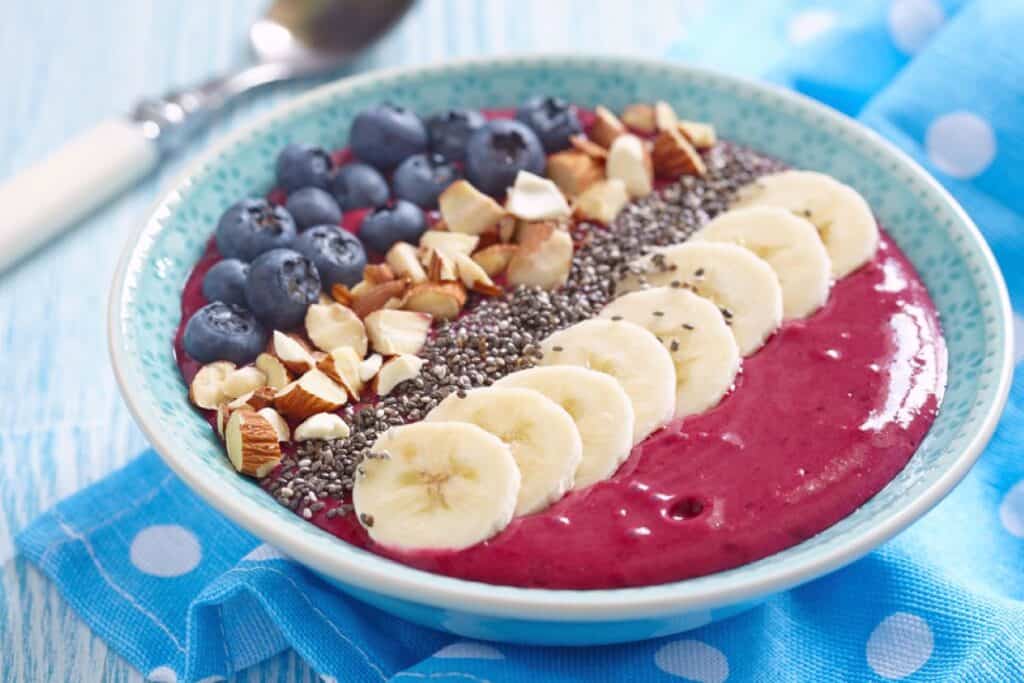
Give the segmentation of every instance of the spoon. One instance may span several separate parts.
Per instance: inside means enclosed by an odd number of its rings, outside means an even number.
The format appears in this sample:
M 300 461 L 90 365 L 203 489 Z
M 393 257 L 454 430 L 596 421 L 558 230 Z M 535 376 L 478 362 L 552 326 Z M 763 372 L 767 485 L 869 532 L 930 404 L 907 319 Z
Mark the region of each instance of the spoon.
M 233 100 L 254 89 L 275 82 L 324 74 L 347 63 L 382 35 L 406 12 L 412 0 L 276 0 L 264 16 L 249 26 L 249 42 L 255 63 L 193 87 L 174 91 L 161 97 L 141 100 L 128 117 L 107 120 L 69 142 L 58 151 L 0 186 L 0 204 L 4 215 L 0 222 L 0 271 L 66 229 L 148 173 Z

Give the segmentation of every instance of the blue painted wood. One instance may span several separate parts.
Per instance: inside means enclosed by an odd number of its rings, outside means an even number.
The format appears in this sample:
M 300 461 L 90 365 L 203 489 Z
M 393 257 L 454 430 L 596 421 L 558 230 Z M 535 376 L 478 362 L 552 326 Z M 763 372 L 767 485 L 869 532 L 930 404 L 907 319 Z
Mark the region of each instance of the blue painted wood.
M 107 358 L 104 323 L 107 290 L 121 246 L 165 185 L 198 150 L 270 106 L 309 87 L 308 83 L 279 86 L 237 107 L 129 194 L 92 216 L 71 233 L 0 277 L 0 681 L 139 681 L 141 676 L 114 654 L 79 621 L 45 579 L 14 554 L 11 538 L 42 510 L 121 465 L 146 445 L 118 395 Z M 2 179 L 58 147 L 62 141 L 106 117 L 127 110 L 138 96 L 207 77 L 245 59 L 245 25 L 262 10 L 263 0 L 92 1 L 36 0 L 0 3 L 0 174 Z M 618 0 L 486 0 L 423 0 L 387 39 L 352 67 L 352 71 L 498 53 L 568 51 L 659 55 L 683 34 L 684 20 L 699 8 L 701 0 L 623 3 Z M 291 652 L 242 673 L 239 681 L 312 681 L 318 678 Z

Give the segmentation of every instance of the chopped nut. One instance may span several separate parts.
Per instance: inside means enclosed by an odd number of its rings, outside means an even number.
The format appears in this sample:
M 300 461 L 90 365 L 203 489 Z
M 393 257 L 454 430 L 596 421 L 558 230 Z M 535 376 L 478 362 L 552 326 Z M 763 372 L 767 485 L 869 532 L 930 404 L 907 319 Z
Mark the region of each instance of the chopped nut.
M 514 239 L 517 226 L 517 221 L 515 217 L 510 215 L 505 215 L 498 221 L 498 228 L 499 242 L 508 243 Z
M 306 343 L 297 336 L 275 330 L 272 338 L 271 351 L 284 365 L 292 373 L 301 374 L 313 368 L 315 362 Z
M 295 428 L 294 439 L 299 442 L 314 439 L 339 439 L 349 437 L 350 429 L 341 417 L 335 414 L 326 412 L 310 416 Z
M 607 156 L 607 149 L 594 142 L 583 135 L 574 135 L 570 137 L 570 143 L 573 149 L 583 153 L 599 161 L 603 161 Z
M 589 132 L 589 137 L 599 145 L 605 148 L 609 148 L 616 137 L 625 133 L 625 128 L 620 120 L 609 110 L 602 106 L 595 107 L 595 120 L 592 127 Z
M 236 470 L 249 476 L 260 477 L 266 476 L 280 462 L 281 452 L 277 430 L 266 418 L 251 410 L 236 410 L 231 415 L 225 427 L 226 448 L 229 459 Z
M 581 193 L 592 184 L 604 178 L 605 173 L 603 164 L 586 153 L 574 150 L 568 150 L 548 156 L 547 174 L 563 193 L 568 196 L 574 197 Z
M 502 293 L 502 289 L 496 285 L 482 267 L 470 257 L 464 254 L 457 254 L 455 261 L 456 270 L 460 279 L 467 289 L 488 296 L 497 296 Z
M 706 167 L 698 152 L 677 128 L 662 131 L 655 140 L 652 155 L 655 170 L 660 177 L 673 178 L 683 175 L 705 175 Z
M 399 276 L 407 278 L 411 283 L 419 283 L 427 280 L 427 275 L 423 267 L 419 262 L 416 247 L 406 242 L 398 242 L 391 247 L 386 256 L 386 260 L 392 271 Z
M 458 316 L 466 302 L 466 290 L 460 282 L 427 282 L 413 286 L 409 291 L 402 305 L 404 309 L 426 313 L 441 320 L 451 320 Z
M 209 409 L 215 409 L 228 398 L 224 393 L 223 386 L 226 379 L 235 369 L 235 364 L 227 361 L 216 361 L 202 367 L 195 375 L 190 386 L 189 395 L 192 402 L 200 408 Z
M 370 264 L 365 267 L 364 272 L 364 279 L 373 285 L 391 281 L 395 279 L 395 274 L 387 263 L 381 264 Z
M 314 369 L 309 371 L 297 380 L 278 391 L 275 397 L 275 408 L 283 415 L 294 420 L 300 420 L 319 412 L 328 412 L 336 410 L 347 402 L 347 392 L 320 370 Z
M 512 257 L 519 248 L 516 244 L 496 244 L 475 253 L 472 257 L 475 262 L 492 278 L 498 275 L 506 269 Z
M 617 179 L 608 179 L 594 184 L 578 197 L 575 203 L 576 214 L 583 220 L 595 221 L 606 225 L 610 224 L 629 201 L 629 195 L 624 182 Z
M 518 218 L 529 221 L 542 220 L 569 216 L 571 212 L 564 195 L 555 183 L 547 179 L 522 170 L 517 173 L 514 185 L 509 188 L 506 207 L 510 213 Z
M 717 137 L 715 129 L 711 124 L 693 121 L 680 120 L 678 124 L 679 129 L 691 144 L 698 149 L 707 149 L 713 147 L 717 141 Z
M 231 400 L 244 394 L 251 393 L 257 389 L 266 385 L 267 377 L 260 369 L 254 366 L 244 366 L 229 373 L 224 379 L 221 389 L 225 396 Z
M 335 283 L 331 288 L 331 293 L 333 300 L 345 306 L 350 306 L 352 301 L 352 297 L 350 289 L 346 285 L 339 283 Z
M 266 377 L 266 385 L 271 388 L 276 389 L 280 389 L 292 380 L 291 375 L 282 361 L 277 357 L 270 353 L 261 353 L 257 358 L 255 363 L 257 368 L 261 370 Z
M 609 151 L 609 156 L 607 161 L 606 172 L 609 178 L 622 180 L 631 197 L 645 197 L 653 191 L 653 170 L 651 157 L 643 140 L 633 134 L 625 134 L 617 138 L 613 143 Z
M 359 318 L 364 318 L 374 311 L 388 307 L 388 302 L 393 300 L 397 302 L 401 300 L 408 286 L 407 281 L 394 279 L 372 285 L 353 297 L 352 310 Z
M 360 380 L 364 383 L 369 382 L 379 371 L 383 362 L 382 356 L 378 353 L 374 353 L 361 362 L 359 368 L 359 374 Z
M 568 233 L 549 221 L 521 225 L 518 238 L 520 248 L 513 256 L 509 264 L 507 276 L 510 285 L 534 285 L 552 289 L 564 284 L 571 268 L 573 249 L 572 239 Z
M 439 282 L 456 281 L 457 277 L 454 262 L 449 254 L 433 248 L 429 248 L 425 250 L 428 281 Z
M 439 251 L 451 258 L 457 253 L 471 254 L 478 244 L 480 239 L 478 235 L 434 230 L 424 232 L 420 240 L 420 249 L 425 253 L 431 249 Z
M 415 354 L 422 348 L 426 341 L 432 321 L 431 316 L 425 313 L 406 310 L 385 309 L 377 311 L 368 316 L 365 322 L 371 346 L 377 352 L 387 355 L 406 353 Z M 434 283 L 421 283 L 425 285 Z
M 666 102 L 662 101 L 658 101 L 654 107 L 655 126 L 658 131 L 674 130 L 678 125 L 679 119 L 673 108 Z
M 277 433 L 279 442 L 286 442 L 290 441 L 291 435 L 291 431 L 288 424 L 280 414 L 271 407 L 264 407 L 257 410 L 256 413 L 268 421 Z
M 334 381 L 346 389 L 351 400 L 357 402 L 360 398 L 363 388 L 363 382 L 360 378 L 359 367 L 362 360 L 350 347 L 339 347 L 318 362 L 317 367 Z
M 623 123 L 629 128 L 637 132 L 648 135 L 654 133 L 657 129 L 656 125 L 655 110 L 650 104 L 640 103 L 636 103 L 626 107 L 622 113 L 621 118 Z
M 464 233 L 478 235 L 494 225 L 505 215 L 505 210 L 492 198 L 480 192 L 467 181 L 459 179 L 447 187 L 439 197 L 439 206 L 442 217 L 452 232 Z
M 374 382 L 374 387 L 378 396 L 387 396 L 395 387 L 403 382 L 413 379 L 419 375 L 425 360 L 414 355 L 406 354 L 401 354 L 390 359 L 384 363 Z
M 365 329 L 359 316 L 351 309 L 338 303 L 328 305 L 314 304 L 309 306 L 305 318 L 306 331 L 311 341 L 322 351 L 328 352 L 341 346 L 351 346 L 361 357 L 365 356 L 367 345 Z M 386 287 L 388 283 L 381 285 L 369 285 L 357 293 L 353 290 L 353 307 L 362 296 L 369 296 L 372 287 Z

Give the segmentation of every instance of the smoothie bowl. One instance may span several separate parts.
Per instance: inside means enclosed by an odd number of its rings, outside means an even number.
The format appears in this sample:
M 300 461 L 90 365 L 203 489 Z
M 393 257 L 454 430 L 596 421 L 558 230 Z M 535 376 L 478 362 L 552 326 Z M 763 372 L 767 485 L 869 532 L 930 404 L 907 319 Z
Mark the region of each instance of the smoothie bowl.
M 989 437 L 1004 403 L 1010 369 L 1009 306 L 1000 274 L 974 226 L 942 189 L 906 157 L 842 116 L 792 94 L 695 69 L 623 60 L 557 58 L 477 62 L 368 76 L 325 85 L 212 150 L 163 200 L 121 262 L 109 311 L 114 365 L 130 407 L 166 462 L 216 509 L 353 595 L 408 619 L 468 636 L 535 643 L 594 644 L 666 635 L 722 618 L 858 558 L 926 512 L 966 473 Z

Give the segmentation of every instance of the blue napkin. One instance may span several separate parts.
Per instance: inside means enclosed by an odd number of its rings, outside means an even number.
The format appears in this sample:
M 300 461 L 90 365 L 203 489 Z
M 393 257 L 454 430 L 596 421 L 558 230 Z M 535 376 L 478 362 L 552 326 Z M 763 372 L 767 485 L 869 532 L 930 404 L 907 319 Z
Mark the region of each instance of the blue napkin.
M 442 682 L 543 680 L 844 681 L 875 680 L 942 681 L 1024 681 L 1024 388 L 1017 377 L 1007 412 L 987 452 L 960 487 L 913 528 L 851 567 L 782 595 L 739 617 L 678 636 L 624 646 L 582 649 L 532 648 L 467 641 L 409 625 L 345 597 L 205 506 L 151 452 L 45 514 L 18 537 L 22 552 L 56 583 L 77 612 L 118 652 L 155 681 L 217 680 L 291 646 L 325 677 L 346 682 L 425 679 Z M 672 50 L 672 56 L 773 78 L 861 118 L 923 163 L 948 186 L 978 222 L 998 257 L 1018 306 L 1024 310 L 1024 124 L 1024 3 L 1014 1 L 894 0 L 890 2 L 733 2 L 695 27 Z M 1016 317 L 1017 335 L 1024 338 L 1024 318 Z

